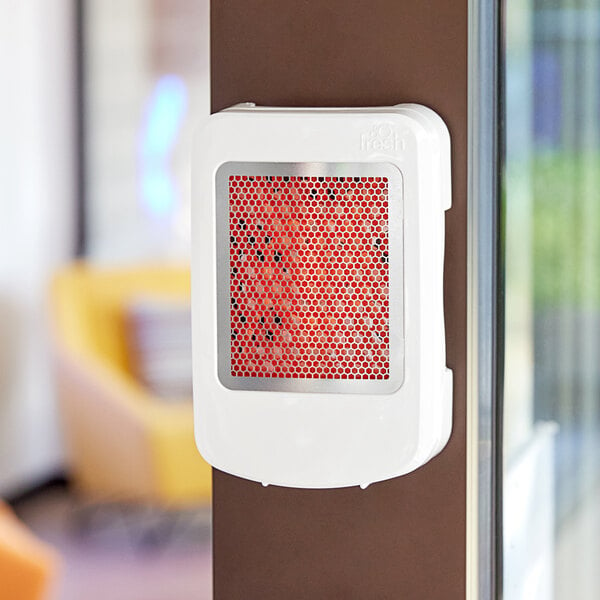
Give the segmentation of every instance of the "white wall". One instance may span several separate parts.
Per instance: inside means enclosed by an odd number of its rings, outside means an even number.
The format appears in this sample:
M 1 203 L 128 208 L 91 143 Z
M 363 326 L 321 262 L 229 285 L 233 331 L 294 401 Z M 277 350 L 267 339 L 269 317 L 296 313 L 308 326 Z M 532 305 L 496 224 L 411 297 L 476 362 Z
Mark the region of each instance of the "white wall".
M 55 411 L 47 339 L 46 297 L 49 276 L 57 265 L 69 258 L 73 243 L 74 183 L 73 158 L 73 29 L 72 1 L 68 0 L 0 0 L 0 321 L 0 495 L 15 493 L 61 468 L 62 454 Z

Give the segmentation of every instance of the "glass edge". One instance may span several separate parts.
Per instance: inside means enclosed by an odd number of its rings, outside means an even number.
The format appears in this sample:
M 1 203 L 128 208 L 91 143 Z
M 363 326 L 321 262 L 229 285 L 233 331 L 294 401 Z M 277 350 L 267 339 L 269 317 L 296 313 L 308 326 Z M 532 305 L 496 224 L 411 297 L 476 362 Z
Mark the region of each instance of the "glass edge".
M 467 600 L 496 600 L 502 596 L 501 565 L 501 478 L 501 426 L 500 395 L 502 356 L 499 341 L 502 285 L 500 251 L 501 245 L 499 176 L 501 164 L 500 96 L 502 89 L 500 75 L 502 10 L 500 1 L 469 0 L 468 71 L 468 223 L 467 288 L 467 469 L 466 596 Z

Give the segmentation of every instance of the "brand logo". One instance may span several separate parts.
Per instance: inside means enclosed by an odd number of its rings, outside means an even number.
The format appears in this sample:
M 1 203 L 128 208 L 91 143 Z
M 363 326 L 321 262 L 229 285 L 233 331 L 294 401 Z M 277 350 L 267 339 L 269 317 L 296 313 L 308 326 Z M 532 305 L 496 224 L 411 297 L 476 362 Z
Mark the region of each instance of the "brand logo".
M 369 130 L 361 135 L 361 150 L 365 152 L 376 152 L 393 153 L 397 152 L 403 148 L 403 142 L 397 132 L 389 124 L 384 123 L 375 125 Z

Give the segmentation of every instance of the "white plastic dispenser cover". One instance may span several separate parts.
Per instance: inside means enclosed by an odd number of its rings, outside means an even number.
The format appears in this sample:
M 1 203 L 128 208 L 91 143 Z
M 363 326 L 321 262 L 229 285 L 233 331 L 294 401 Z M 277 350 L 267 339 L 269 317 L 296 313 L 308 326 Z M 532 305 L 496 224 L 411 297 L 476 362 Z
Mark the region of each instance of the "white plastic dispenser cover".
M 452 373 L 446 367 L 443 301 L 444 213 L 451 205 L 450 138 L 441 117 L 424 106 L 410 104 L 378 108 L 270 108 L 244 104 L 210 116 L 196 136 L 193 160 L 192 245 L 192 309 L 195 431 L 198 448 L 208 462 L 221 470 L 265 484 L 312 488 L 363 485 L 412 472 L 441 451 L 450 436 L 452 416 Z

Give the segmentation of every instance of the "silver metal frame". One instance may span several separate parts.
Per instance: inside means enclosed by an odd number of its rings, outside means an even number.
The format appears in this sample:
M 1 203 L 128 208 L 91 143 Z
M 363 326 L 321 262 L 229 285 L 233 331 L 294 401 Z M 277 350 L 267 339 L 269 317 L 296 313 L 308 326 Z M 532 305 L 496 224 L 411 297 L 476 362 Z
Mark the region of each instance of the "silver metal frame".
M 237 390 L 371 394 L 391 394 L 400 388 L 404 380 L 404 290 L 403 203 L 404 199 L 403 180 L 400 170 L 391 163 L 285 163 L 227 162 L 220 166 L 216 174 L 216 245 L 217 267 L 217 322 L 218 374 L 220 382 L 227 388 Z M 230 278 L 229 181 L 230 175 L 322 176 L 331 177 L 379 176 L 388 178 L 389 290 L 390 372 L 388 379 L 377 380 L 258 377 L 235 377 L 231 375 Z
M 499 288 L 500 261 L 499 176 L 500 137 L 499 105 L 502 93 L 499 75 L 500 22 L 502 18 L 499 0 L 469 0 L 469 100 L 468 264 L 467 449 L 467 600 L 494 600 L 501 596 L 501 513 L 499 508 L 501 484 L 501 412 L 499 408 L 502 358 L 498 336 L 502 330 Z

